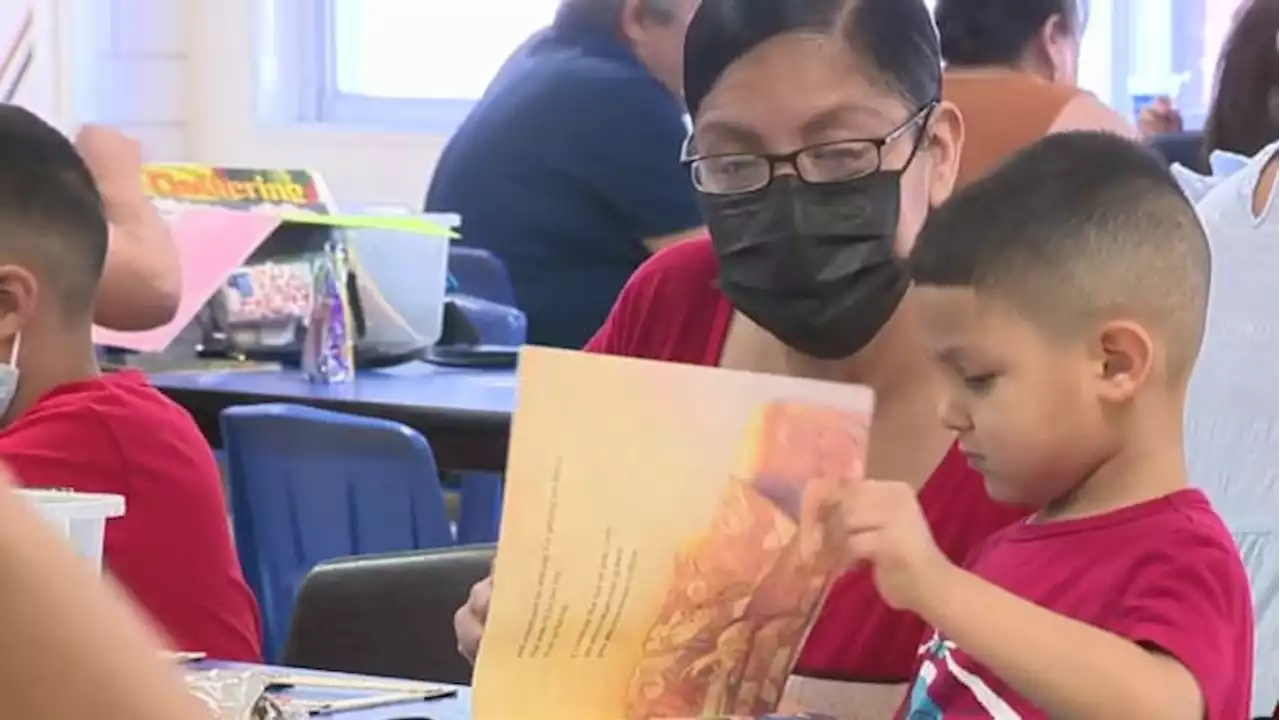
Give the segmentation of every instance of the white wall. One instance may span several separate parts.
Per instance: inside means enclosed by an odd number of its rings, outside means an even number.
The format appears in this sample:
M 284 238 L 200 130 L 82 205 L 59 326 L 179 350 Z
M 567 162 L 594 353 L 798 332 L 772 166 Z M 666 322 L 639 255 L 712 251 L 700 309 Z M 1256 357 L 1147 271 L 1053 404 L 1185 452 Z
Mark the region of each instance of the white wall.
M 66 12 L 62 0 L 0 0 L 0 63 L 5 71 L 0 80 L 0 91 L 7 94 L 11 88 L 15 90 L 14 102 L 35 111 L 47 120 L 61 127 L 69 123 L 72 112 L 67 69 L 70 65 L 68 36 L 58 18 Z M 23 73 L 22 66 L 27 52 L 32 52 L 33 62 Z M 33 23 L 30 28 L 23 31 L 29 17 Z
M 339 201 L 351 203 L 377 202 L 419 204 L 444 138 L 423 134 L 353 131 L 304 126 L 266 126 L 257 119 L 254 48 L 255 12 L 263 12 L 267 0 L 32 0 L 43 4 L 74 3 L 81 51 L 71 76 L 77 81 L 77 118 L 119 125 L 141 140 L 150 159 L 268 167 L 303 167 L 320 171 Z

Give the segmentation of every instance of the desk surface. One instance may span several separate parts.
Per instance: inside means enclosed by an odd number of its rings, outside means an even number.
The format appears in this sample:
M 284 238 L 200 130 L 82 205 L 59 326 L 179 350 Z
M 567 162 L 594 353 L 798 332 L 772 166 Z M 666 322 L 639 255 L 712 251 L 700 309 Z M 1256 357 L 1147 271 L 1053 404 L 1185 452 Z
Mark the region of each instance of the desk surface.
M 514 412 L 516 383 L 514 370 L 441 367 L 422 362 L 414 362 L 392 368 L 360 371 L 353 382 L 328 385 L 310 383 L 299 370 L 220 369 L 216 370 L 164 372 L 150 375 L 152 383 L 161 390 L 261 397 L 265 401 L 317 402 L 331 404 L 354 404 L 393 407 L 431 412 L 509 417 Z
M 399 704 L 375 709 L 339 713 L 326 716 L 338 720 L 392 720 L 426 718 L 433 720 L 470 720 L 470 688 L 459 687 L 457 696 L 414 703 Z M 197 669 L 211 670 L 216 669 L 237 671 L 248 670 L 276 670 L 293 674 L 314 674 L 339 678 L 342 674 L 280 668 L 272 668 L 234 663 L 212 662 L 202 662 L 191 666 Z M 350 692 L 310 689 L 305 691 L 307 697 L 322 699 L 341 699 L 354 696 Z

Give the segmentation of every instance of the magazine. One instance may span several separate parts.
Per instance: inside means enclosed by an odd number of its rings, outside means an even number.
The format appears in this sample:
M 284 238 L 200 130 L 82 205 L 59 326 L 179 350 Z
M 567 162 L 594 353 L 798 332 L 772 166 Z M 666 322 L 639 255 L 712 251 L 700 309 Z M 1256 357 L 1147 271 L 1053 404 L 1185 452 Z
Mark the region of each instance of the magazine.
M 502 527 L 494 571 L 495 592 L 475 673 L 474 720 L 589 718 L 607 720 L 767 715 L 776 709 L 788 676 L 827 587 L 842 565 L 824 527 L 844 487 L 863 478 L 873 396 L 869 388 L 528 346 L 520 353 L 517 410 L 513 421 Z

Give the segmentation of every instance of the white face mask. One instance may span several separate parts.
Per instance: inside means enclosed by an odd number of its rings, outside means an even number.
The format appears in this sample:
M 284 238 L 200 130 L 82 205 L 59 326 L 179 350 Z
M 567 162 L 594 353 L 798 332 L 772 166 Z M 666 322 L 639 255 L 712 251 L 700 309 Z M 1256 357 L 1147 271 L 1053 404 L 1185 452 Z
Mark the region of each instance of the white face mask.
M 7 365 L 0 365 L 0 418 L 8 413 L 16 393 L 20 375 L 16 362 L 20 348 L 21 336 L 20 332 L 15 335 Z

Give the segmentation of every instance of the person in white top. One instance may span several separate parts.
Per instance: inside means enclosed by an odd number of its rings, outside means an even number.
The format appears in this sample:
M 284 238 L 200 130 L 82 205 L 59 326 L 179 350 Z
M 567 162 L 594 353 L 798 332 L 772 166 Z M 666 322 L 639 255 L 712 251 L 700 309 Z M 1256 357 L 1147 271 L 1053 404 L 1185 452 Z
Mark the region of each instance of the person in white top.
M 1277 147 L 1274 143 L 1249 160 L 1217 157 L 1216 168 L 1244 165 L 1225 177 L 1202 178 L 1175 165 L 1175 173 L 1196 204 L 1210 240 L 1212 264 L 1208 316 L 1202 349 L 1190 384 L 1185 430 L 1190 476 L 1206 493 L 1229 526 L 1241 550 L 1253 589 L 1256 625 L 1253 717 L 1271 717 L 1277 701 L 1280 570 L 1276 509 L 1279 502 L 1277 456 L 1280 451 L 1280 413 L 1277 408 L 1278 383 L 1277 366 L 1280 361 L 1280 278 L 1277 271 L 1280 260 L 1280 197 L 1276 185 Z

